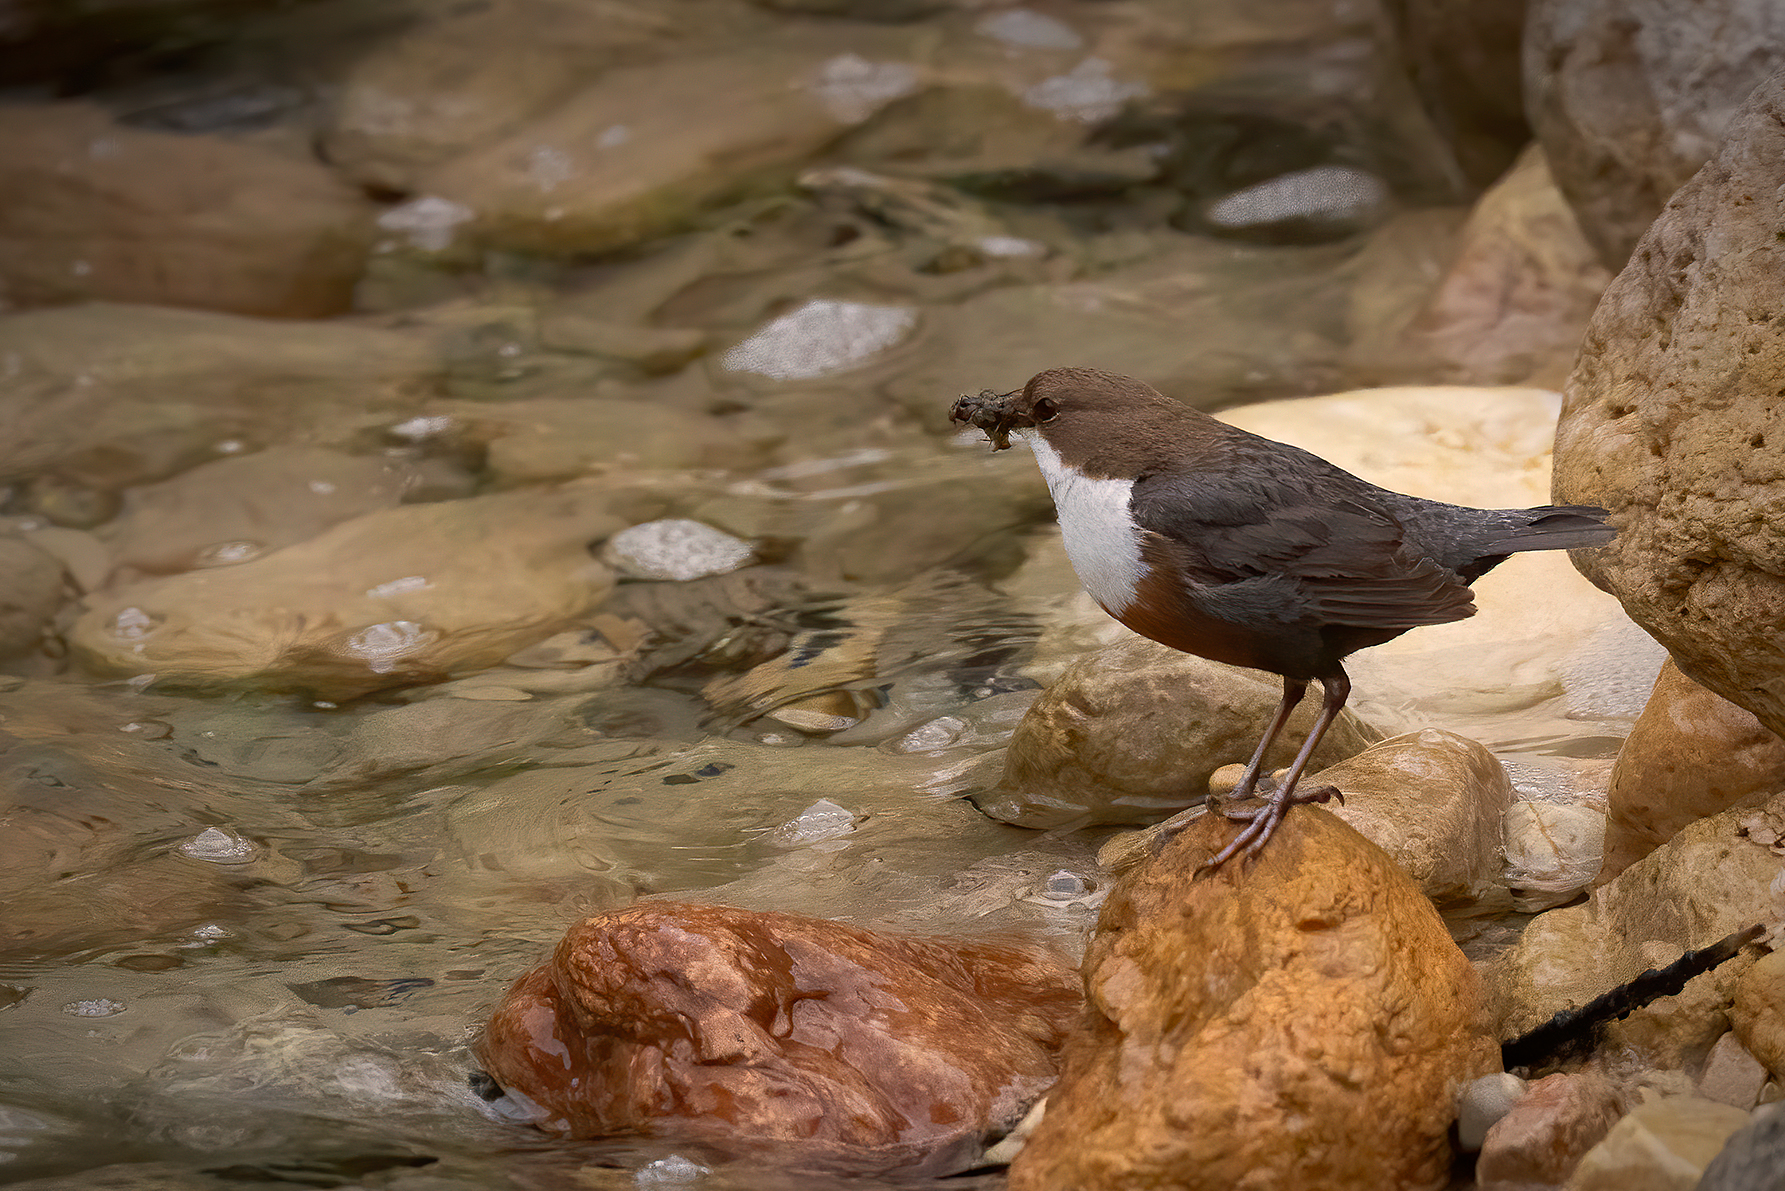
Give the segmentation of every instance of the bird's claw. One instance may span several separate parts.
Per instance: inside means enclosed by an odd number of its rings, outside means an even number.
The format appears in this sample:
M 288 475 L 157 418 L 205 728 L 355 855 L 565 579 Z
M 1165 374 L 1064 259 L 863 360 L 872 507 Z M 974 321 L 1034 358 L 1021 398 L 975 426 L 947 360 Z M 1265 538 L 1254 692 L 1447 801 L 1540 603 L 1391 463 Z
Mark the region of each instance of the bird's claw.
M 1260 807 L 1235 810 L 1223 807 L 1222 813 L 1226 818 L 1248 824 L 1238 835 L 1216 854 L 1197 867 L 1196 876 L 1214 872 L 1243 851 L 1247 860 L 1256 859 L 1283 819 L 1289 807 L 1298 804 L 1327 802 L 1336 798 L 1340 804 L 1344 804 L 1344 794 L 1336 787 L 1328 785 L 1308 790 L 1273 791 Z

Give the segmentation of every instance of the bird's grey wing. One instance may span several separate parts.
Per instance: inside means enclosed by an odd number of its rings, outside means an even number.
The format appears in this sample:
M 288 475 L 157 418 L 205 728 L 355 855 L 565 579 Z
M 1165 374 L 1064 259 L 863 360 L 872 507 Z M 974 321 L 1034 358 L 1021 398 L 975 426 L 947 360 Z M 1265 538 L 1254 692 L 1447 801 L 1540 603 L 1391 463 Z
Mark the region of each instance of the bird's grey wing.
M 1207 608 L 1218 613 L 1226 602 L 1256 608 L 1262 599 L 1281 610 L 1278 619 L 1292 611 L 1324 623 L 1367 628 L 1407 628 L 1462 619 L 1475 612 L 1469 589 L 1457 574 L 1409 549 L 1400 522 L 1371 497 L 1370 486 L 1312 456 L 1303 459 L 1274 457 L 1267 468 L 1245 458 L 1238 467 L 1202 468 L 1194 473 L 1162 473 L 1139 478 L 1130 495 L 1130 512 L 1144 532 L 1159 536 L 1160 555 L 1171 558 Z

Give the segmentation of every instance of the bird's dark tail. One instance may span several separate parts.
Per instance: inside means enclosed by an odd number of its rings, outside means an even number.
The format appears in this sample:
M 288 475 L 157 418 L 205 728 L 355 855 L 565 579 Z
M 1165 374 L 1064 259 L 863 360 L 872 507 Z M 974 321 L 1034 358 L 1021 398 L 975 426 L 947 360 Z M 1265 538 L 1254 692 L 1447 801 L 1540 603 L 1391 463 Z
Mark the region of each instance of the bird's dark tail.
M 1544 506 L 1526 510 L 1508 511 L 1507 516 L 1512 523 L 1496 527 L 1497 533 L 1478 544 L 1482 555 L 1503 555 L 1516 552 L 1594 547 L 1606 545 L 1616 536 L 1617 530 L 1603 521 L 1609 515 L 1606 509 L 1589 506 Z

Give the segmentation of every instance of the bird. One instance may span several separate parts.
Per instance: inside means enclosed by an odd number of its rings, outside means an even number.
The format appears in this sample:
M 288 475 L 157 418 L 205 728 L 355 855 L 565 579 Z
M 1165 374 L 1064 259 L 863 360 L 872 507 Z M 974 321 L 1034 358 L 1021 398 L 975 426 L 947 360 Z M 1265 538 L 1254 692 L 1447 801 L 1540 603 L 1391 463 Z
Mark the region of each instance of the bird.
M 1352 686 L 1343 659 L 1415 628 L 1461 620 L 1476 612 L 1470 584 L 1514 552 L 1601 547 L 1617 534 L 1602 508 L 1580 505 L 1483 510 L 1401 494 L 1367 482 L 1306 450 L 1234 428 L 1133 378 L 1095 369 L 1070 367 L 1041 371 L 1017 391 L 959 397 L 950 420 L 982 429 L 996 451 L 1010 448 L 1012 436 L 1030 445 L 1055 503 L 1065 550 L 1084 588 L 1109 615 L 1142 636 L 1195 656 L 1276 674 L 1284 682 L 1281 702 L 1234 790 L 1219 804 L 1223 815 L 1246 826 L 1198 869 L 1213 871 L 1240 854 L 1256 859 L 1293 804 L 1341 798 L 1332 786 L 1300 792 L 1297 785 L 1316 747 L 1345 704 Z M 1321 684 L 1324 697 L 1312 727 L 1280 782 L 1260 793 L 1263 759 L 1313 681 Z M 1194 806 L 1162 824 L 1162 843 L 1201 815 Z M 1257 796 L 1259 807 L 1233 807 Z

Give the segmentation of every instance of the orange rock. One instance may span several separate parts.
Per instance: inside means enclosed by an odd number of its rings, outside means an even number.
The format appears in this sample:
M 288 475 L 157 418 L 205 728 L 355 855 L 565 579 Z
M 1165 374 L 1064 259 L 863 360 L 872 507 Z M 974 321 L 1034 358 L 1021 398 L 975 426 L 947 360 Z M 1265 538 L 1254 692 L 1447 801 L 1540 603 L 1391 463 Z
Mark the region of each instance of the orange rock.
M 1647 704 L 1621 750 L 1610 779 L 1608 819 L 1603 866 L 1594 884 L 1603 884 L 1668 840 L 1685 825 L 1738 805 L 1759 805 L 1785 784 L 1785 742 L 1760 723 L 1754 714 L 1690 680 L 1669 660 L 1664 664 Z
M 972 1163 L 987 1136 L 1005 1133 L 1055 1078 L 1058 1046 L 1080 1007 L 1079 980 L 1062 958 L 1022 945 L 884 935 L 833 921 L 712 906 L 650 902 L 592 916 L 569 929 L 550 961 L 522 975 L 494 1014 L 477 1049 L 495 1081 L 530 1098 L 551 1114 L 538 1127 L 568 1137 L 633 1136 L 702 1143 L 791 1165 L 862 1173 L 895 1169 L 944 1174 Z
M 1049 1097 L 1047 1114 L 1011 1169 L 1010 1191 L 1320 1188 L 1324 1191 L 1439 1188 L 1448 1181 L 1455 1088 L 1498 1066 L 1497 1048 L 1483 1027 L 1477 977 L 1420 891 L 1386 853 L 1323 809 L 1297 807 L 1254 864 L 1231 863 L 1211 876 L 1195 877 L 1196 869 L 1238 826 L 1211 816 L 1198 822 L 1113 888 L 1086 958 L 1088 1019 L 1067 1045 L 1061 1081 Z

